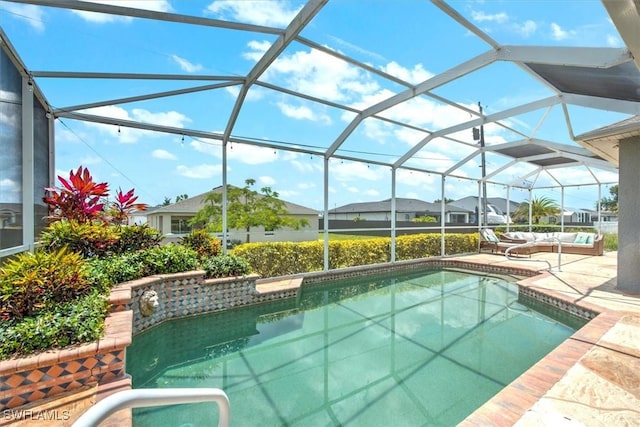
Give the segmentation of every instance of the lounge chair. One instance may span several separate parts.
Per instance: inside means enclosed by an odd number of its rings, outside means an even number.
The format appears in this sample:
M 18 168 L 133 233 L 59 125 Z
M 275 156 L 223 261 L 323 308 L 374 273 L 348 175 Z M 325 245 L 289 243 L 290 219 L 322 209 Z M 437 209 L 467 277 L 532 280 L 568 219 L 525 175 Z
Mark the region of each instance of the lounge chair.
M 509 250 L 509 253 L 515 255 L 525 255 L 529 256 L 533 253 L 537 252 L 535 245 L 533 243 L 529 243 L 525 241 L 513 242 L 506 242 L 497 237 L 495 233 L 492 229 L 480 229 L 480 251 L 487 249 L 491 251 L 491 253 L 504 253 L 508 249 L 517 246 L 517 248 Z

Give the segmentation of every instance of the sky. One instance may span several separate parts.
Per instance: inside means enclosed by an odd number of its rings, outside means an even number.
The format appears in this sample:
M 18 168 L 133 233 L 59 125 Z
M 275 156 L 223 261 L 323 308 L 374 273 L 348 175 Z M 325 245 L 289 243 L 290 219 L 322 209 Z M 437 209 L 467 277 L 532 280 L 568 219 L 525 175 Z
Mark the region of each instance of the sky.
M 228 183 L 242 187 L 246 179 L 256 179 L 256 189 L 267 186 L 278 193 L 282 199 L 321 211 L 324 205 L 323 156 L 299 152 L 304 149 L 318 154 L 330 147 L 356 115 L 352 112 L 334 107 L 332 102 L 362 110 L 407 88 L 295 41 L 273 63 L 258 80 L 325 100 L 326 105 L 254 85 L 249 91 L 231 135 L 275 145 L 276 149 L 233 143 L 228 146 Z M 272 34 L 187 25 L 29 5 L 0 1 L 0 25 L 29 70 L 174 74 L 223 76 L 229 79 L 245 76 L 277 38 Z M 332 0 L 299 35 L 411 84 L 419 83 L 484 53 L 491 48 L 429 2 L 416 0 Z M 111 191 L 134 189 L 141 201 L 153 206 L 180 195 L 196 196 L 222 184 L 222 147 L 216 140 L 59 118 L 55 120 L 55 173 L 64 177 L 81 165 L 90 169 L 96 181 L 109 183 Z M 534 1 L 452 1 L 449 5 L 501 45 L 625 47 L 600 1 Z M 329 209 L 351 203 L 391 198 L 391 169 L 375 162 L 392 163 L 425 137 L 424 132 L 368 117 L 349 136 L 337 154 L 365 159 L 359 162 L 336 159 L 329 161 Z M 238 84 L 190 94 L 89 108 L 84 113 L 216 133 L 224 132 L 240 89 Z M 434 89 L 432 93 L 476 112 L 480 104 L 487 115 L 552 95 L 549 89 L 512 63 L 500 61 Z M 122 0 L 103 3 L 284 29 L 304 4 L 300 1 Z M 55 109 L 215 83 L 207 81 L 72 79 L 35 77 L 35 82 Z M 503 128 L 490 123 L 484 128 L 487 146 L 518 140 L 523 134 L 573 146 L 560 105 L 507 119 Z M 437 131 L 475 117 L 434 97 L 421 97 L 381 112 L 382 117 Z M 475 150 L 469 130 L 433 140 L 406 165 L 441 173 Z M 542 186 L 559 180 L 571 186 L 564 190 L 564 207 L 594 208 L 599 192 L 590 171 L 577 167 L 555 176 L 527 177 Z M 400 169 L 396 178 L 396 196 L 432 201 L 441 197 L 441 175 Z M 455 199 L 478 194 L 478 185 L 471 179 L 480 175 L 479 155 L 460 168 L 445 182 L 445 197 Z M 622 114 L 568 106 L 575 135 L 627 118 Z M 534 167 L 520 164 L 494 177 L 501 183 L 520 183 Z M 509 160 L 496 154 L 487 154 L 487 173 L 499 168 Z M 506 185 L 488 184 L 489 197 L 506 197 Z M 519 202 L 530 197 L 527 191 L 511 187 L 508 197 Z M 597 170 L 601 182 L 616 183 L 618 174 Z M 535 191 L 561 203 L 560 189 Z M 602 185 L 601 196 L 608 196 L 608 185 Z

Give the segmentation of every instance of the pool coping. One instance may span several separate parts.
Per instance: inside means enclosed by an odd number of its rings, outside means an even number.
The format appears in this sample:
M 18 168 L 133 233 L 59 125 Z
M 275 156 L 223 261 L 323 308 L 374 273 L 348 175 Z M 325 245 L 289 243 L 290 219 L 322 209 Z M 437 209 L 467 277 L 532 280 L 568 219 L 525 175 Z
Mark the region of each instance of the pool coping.
M 597 345 L 599 339 L 615 325 L 627 313 L 612 311 L 594 304 L 585 302 L 555 291 L 536 287 L 534 282 L 551 275 L 546 270 L 518 282 L 519 289 L 524 295 L 532 297 L 552 307 L 575 314 L 577 312 L 592 318 L 587 323 L 485 403 L 461 422 L 459 426 L 513 426 L 574 366 L 593 348 Z

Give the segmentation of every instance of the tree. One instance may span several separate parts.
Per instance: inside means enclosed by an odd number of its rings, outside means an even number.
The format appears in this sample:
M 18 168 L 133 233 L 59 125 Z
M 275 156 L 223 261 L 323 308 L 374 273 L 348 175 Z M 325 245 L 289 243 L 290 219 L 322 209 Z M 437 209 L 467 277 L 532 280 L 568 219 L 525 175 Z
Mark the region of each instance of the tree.
M 268 187 L 261 188 L 259 193 L 251 188 L 256 184 L 254 179 L 247 179 L 243 188 L 227 186 L 227 229 L 242 229 L 247 231 L 246 242 L 250 242 L 250 233 L 251 227 L 263 226 L 267 230 L 275 230 L 285 227 L 290 227 L 297 230 L 308 225 L 308 221 L 304 219 L 298 219 L 288 214 L 285 202 L 279 199 L 279 194 Z M 197 212 L 193 219 L 188 222 L 192 225 L 204 224 L 208 231 L 217 232 L 222 232 L 222 193 L 212 192 L 205 197 L 204 202 L 205 206 Z
M 553 215 L 560 213 L 560 209 L 555 201 L 545 196 L 542 196 L 538 198 L 533 198 L 531 205 L 531 209 L 533 221 L 537 225 L 539 222 L 540 218 Z M 521 202 L 513 215 L 514 219 L 524 219 L 528 220 L 529 216 L 529 201 Z
M 188 195 L 185 193 L 186 194 L 177 195 L 175 198 L 175 202 L 173 203 L 177 203 L 183 200 L 184 200 L 188 199 Z M 163 206 L 167 206 L 171 204 L 172 204 L 171 199 L 170 197 L 165 196 L 162 204 L 160 205 Z
M 447 204 L 455 201 L 455 200 L 451 198 L 445 197 L 444 200 L 445 204 Z M 441 203 L 442 199 L 437 199 L 432 203 Z
M 175 203 L 177 203 L 183 200 L 184 200 L 188 199 L 188 195 L 186 194 L 187 193 L 183 194 L 176 196 L 175 201 Z
M 618 185 L 615 185 L 609 188 L 609 192 L 611 195 L 611 197 L 603 197 L 600 202 L 602 210 L 607 211 L 614 212 L 618 213 Z M 597 210 L 597 203 L 596 208 Z

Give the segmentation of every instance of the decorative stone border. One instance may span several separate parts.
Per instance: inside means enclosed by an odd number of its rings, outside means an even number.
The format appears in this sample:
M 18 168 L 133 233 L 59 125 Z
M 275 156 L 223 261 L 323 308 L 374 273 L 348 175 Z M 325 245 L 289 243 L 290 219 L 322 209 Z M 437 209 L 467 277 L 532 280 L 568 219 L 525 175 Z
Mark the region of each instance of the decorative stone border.
M 0 361 L 0 406 L 3 410 L 17 407 L 95 383 L 106 383 L 125 376 L 125 349 L 131 342 L 131 328 L 132 314 L 129 310 L 109 314 L 106 320 L 105 337 L 95 342 L 37 354 L 31 356 Z

